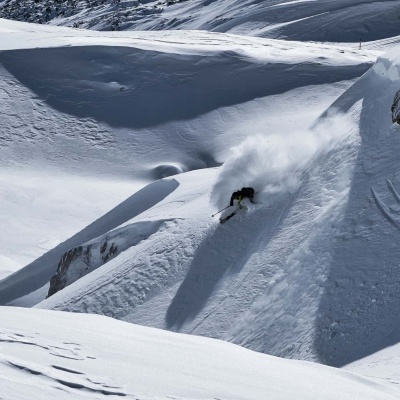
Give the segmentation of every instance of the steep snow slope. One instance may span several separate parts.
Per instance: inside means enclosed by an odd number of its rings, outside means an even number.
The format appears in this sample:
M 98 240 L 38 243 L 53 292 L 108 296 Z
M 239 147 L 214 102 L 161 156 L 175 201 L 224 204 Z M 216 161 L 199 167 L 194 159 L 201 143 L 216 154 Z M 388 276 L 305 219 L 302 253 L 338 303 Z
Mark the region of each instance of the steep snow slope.
M 352 373 L 310 363 L 285 360 L 253 352 L 231 344 L 205 338 L 177 334 L 133 325 L 100 316 L 70 314 L 48 311 L 6 308 L 1 308 L 2 318 L 0 332 L 0 373 L 1 395 L 8 399 L 31 399 L 33 393 L 36 398 L 45 399 L 115 398 L 120 397 L 139 400 L 184 399 L 214 399 L 285 400 L 289 399 L 326 400 L 365 400 L 392 400 L 400 398 L 399 391 Z M 81 333 L 90 331 L 90 336 Z
M 48 283 L 50 279 L 55 272 L 58 261 L 62 256 L 67 251 L 105 233 L 141 213 L 155 204 L 162 200 L 178 186 L 178 182 L 173 180 L 156 182 L 147 186 L 134 194 L 114 209 L 67 240 L 45 254 L 21 270 L 1 282 L 0 281 L 2 301 L 17 298 L 25 295 L 41 287 L 44 283 Z M 39 293 L 39 299 L 36 298 L 37 293 L 32 301 L 34 303 L 44 298 L 47 294 L 47 290 Z
M 131 174 L 142 182 L 173 173 L 213 166 L 228 160 L 220 170 L 208 168 L 181 174 L 174 179 L 178 184 L 146 208 L 143 199 L 130 203 L 140 212 L 130 214 L 124 209 L 111 214 L 119 217 L 114 225 L 108 220 L 99 230 L 96 224 L 55 252 L 36 262 L 38 269 L 27 268 L 0 283 L 2 302 L 14 300 L 17 305 L 34 305 L 46 296 L 50 276 L 54 273 L 62 252 L 122 225 L 161 221 L 156 232 L 37 306 L 43 308 L 100 313 L 141 324 L 226 339 L 253 349 L 282 356 L 314 360 L 341 366 L 399 340 L 394 332 L 397 322 L 394 316 L 398 299 L 395 244 L 398 231 L 396 176 L 397 127 L 391 126 L 390 107 L 398 82 L 397 53 L 380 58 L 376 66 L 354 85 L 309 129 L 311 122 L 323 107 L 319 106 L 305 112 L 313 104 L 300 87 L 351 78 L 362 72 L 375 52 L 361 53 L 364 60 L 360 65 L 359 52 L 334 45 L 288 43 L 259 39 L 245 39 L 230 35 L 195 33 L 190 37 L 174 32 L 163 36 L 161 45 L 155 32 L 150 41 L 141 34 L 108 35 L 108 43 L 125 47 L 93 46 L 105 40 L 97 33 L 64 37 L 55 40 L 47 34 L 39 45 L 78 44 L 91 47 L 26 50 L 35 44 L 7 44 L 21 50 L 1 52 L 0 60 L 6 67 L 5 74 L 26 87 L 55 112 L 76 117 L 80 121 L 99 119 L 118 139 L 116 148 L 125 149 L 131 130 L 146 143 L 138 152 L 144 161 L 138 169 L 132 168 Z M 173 81 L 179 86 L 176 97 L 169 97 L 169 113 L 154 121 L 141 112 L 127 115 L 122 121 L 104 112 L 115 103 L 133 109 L 135 96 L 146 99 L 147 89 L 169 96 Z M 209 203 L 221 205 L 239 185 L 254 185 L 258 191 L 258 204 L 221 226 L 209 216 L 216 210 Z M 192 69 L 200 80 L 215 71 L 212 81 L 203 80 L 207 91 L 188 106 L 186 100 L 195 98 L 189 88 Z M 58 57 L 59 76 L 42 61 L 44 55 Z M 226 148 L 237 144 L 248 135 L 251 115 L 253 136 L 231 154 Z M 158 58 L 169 67 L 161 71 L 165 81 L 147 72 L 156 70 Z M 102 60 L 81 69 L 79 63 L 86 49 L 91 60 Z M 294 110 L 282 91 L 306 102 Z M 265 117 L 260 105 L 265 104 L 281 114 Z M 93 94 L 95 90 L 113 93 L 113 101 Z M 33 66 L 30 71 L 19 61 L 29 56 Z M 119 64 L 138 73 L 139 78 L 118 69 Z M 165 142 L 152 153 L 154 142 L 149 136 Z M 13 40 L 17 42 L 27 34 L 19 31 Z M 101 163 L 92 162 L 91 168 L 96 174 Z M 211 106 L 204 101 L 212 96 L 215 102 Z M 395 202 L 391 205 L 384 184 Z M 181 75 L 171 80 L 177 67 Z M 114 172 L 123 168 L 110 163 Z M 81 105 L 74 102 L 74 98 L 83 98 Z M 274 99 L 257 99 L 272 94 Z M 162 108 L 156 101 L 154 111 Z M 57 87 L 67 89 L 59 94 Z M 13 155 L 7 147 L 4 154 Z M 211 191 L 211 181 L 217 184 Z
M 132 222 L 173 216 L 175 222 L 165 226 L 165 231 L 129 250 L 42 303 L 37 307 L 100 313 L 137 323 L 185 332 L 222 338 L 256 350 L 285 357 L 316 360 L 339 367 L 398 342 L 396 310 L 399 299 L 397 272 L 398 201 L 398 164 L 399 128 L 391 124 L 390 107 L 399 83 L 399 51 L 395 49 L 379 59 L 375 66 L 338 99 L 326 115 L 322 116 L 311 130 L 275 135 L 267 134 L 249 140 L 236 150 L 218 173 L 218 181 L 211 195 L 217 205 L 231 194 L 225 189 L 254 184 L 258 192 L 258 204 L 221 226 L 209 217 L 213 210 L 207 203 L 211 178 L 205 170 L 179 176 L 180 186 L 160 206 L 136 217 Z M 203 186 L 194 188 L 192 183 L 201 179 Z
M 15 269 L 30 262 L 83 228 L 147 183 L 176 173 L 218 165 L 225 160 L 228 149 L 251 134 L 282 131 L 292 130 L 293 124 L 304 130 L 351 82 L 339 82 L 360 76 L 382 51 L 376 49 L 361 51 L 325 44 L 305 44 L 199 32 L 156 32 L 102 33 L 26 24 L 2 20 L 0 30 L 2 35 L 0 61 L 0 98 L 2 106 L 0 163 L 1 167 L 0 219 L 8 229 L 0 232 L 1 271 Z M 68 248 L 60 248 L 53 265 Z M 34 290 L 44 284 L 32 281 Z M 14 295 L 22 294 L 18 288 Z

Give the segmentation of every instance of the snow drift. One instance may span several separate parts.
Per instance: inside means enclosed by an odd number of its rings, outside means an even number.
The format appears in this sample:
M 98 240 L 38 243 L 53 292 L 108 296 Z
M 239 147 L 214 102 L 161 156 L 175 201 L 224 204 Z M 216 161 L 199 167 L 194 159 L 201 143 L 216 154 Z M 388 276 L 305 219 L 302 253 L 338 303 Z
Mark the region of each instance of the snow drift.
M 88 225 L 131 194 L 156 179 L 187 171 L 216 167 L 226 160 L 228 148 L 241 143 L 250 132 L 263 132 L 266 126 L 278 132 L 291 130 L 294 123 L 303 129 L 351 83 L 341 81 L 353 79 L 365 71 L 380 52 L 367 50 L 359 52 L 329 44 L 305 44 L 203 32 L 131 32 L 109 33 L 25 24 L 1 20 L 0 33 L 8 39 L 0 42 L 0 101 L 2 108 L 1 136 L 0 218 L 9 229 L 0 232 L 2 267 L 8 270 L 17 254 L 19 266 L 28 264 Z M 22 286 L 1 292 L 0 297 L 2 304 L 23 295 L 38 288 L 55 273 L 61 256 L 68 250 L 100 235 L 103 231 L 80 242 L 69 243 L 54 253 L 52 272 L 47 271 L 47 263 L 40 262 L 42 270 L 32 279 L 32 263 Z M 284 121 L 278 116 L 289 108 L 292 112 Z M 20 279 L 15 276 L 10 280 L 16 283 Z
M 35 99 L 33 109 L 39 129 L 33 129 L 37 142 L 46 140 L 46 112 L 37 113 L 41 107 L 69 121 L 83 121 L 75 147 L 76 157 L 96 154 L 89 169 L 107 174 L 107 167 L 146 181 L 170 172 L 184 172 L 170 180 L 161 180 L 136 193 L 122 208 L 118 208 L 43 258 L 0 283 L 1 302 L 47 309 L 103 314 L 133 323 L 227 340 L 258 351 L 289 358 L 318 361 L 339 367 L 400 341 L 397 328 L 399 299 L 397 239 L 400 174 L 398 167 L 399 142 L 398 127 L 391 124 L 390 107 L 398 87 L 398 49 L 379 59 L 375 66 L 340 97 L 309 130 L 311 116 L 293 111 L 314 106 L 313 120 L 329 103 L 323 93 L 333 81 L 356 78 L 368 68 L 376 53 L 332 44 L 305 44 L 205 33 L 142 33 L 102 36 L 98 33 L 67 32 L 59 37 L 58 31 L 45 27 L 49 34 L 35 37 L 45 49 L 27 50 L 37 42 L 27 41 L 26 27 L 3 46 L 20 50 L 0 52 L 10 94 L 15 88 Z M 62 254 L 126 223 L 141 228 L 168 218 L 163 227 L 91 271 L 44 301 L 49 278 L 53 275 Z M 232 191 L 246 185 L 261 186 L 261 202 L 250 212 L 240 214 L 223 226 L 210 217 L 216 210 L 213 202 L 225 205 Z M 4 141 L 17 136 L 29 155 L 25 125 L 19 125 L 14 113 L 7 111 Z M 167 96 L 150 104 L 154 113 L 167 104 L 169 112 L 154 117 L 143 114 L 143 104 L 152 100 L 149 94 Z M 83 147 L 86 125 L 98 134 L 95 119 L 99 118 L 106 134 L 89 138 L 90 146 Z M 118 110 L 107 116 L 107 112 L 114 103 L 134 111 L 120 120 Z M 226 155 L 226 148 L 241 144 L 249 132 L 259 135 L 238 147 L 232 156 Z M 307 90 L 318 93 L 317 99 L 299 106 Z M 211 195 L 210 189 L 218 174 L 218 163 L 228 160 Z M 59 72 L 45 65 L 44 56 L 61 57 L 53 62 Z M 93 62 L 75 70 L 87 50 Z M 239 179 L 246 170 L 251 171 L 251 182 L 243 182 Z M 35 161 L 43 162 L 40 153 L 54 146 L 38 148 Z M 273 108 L 265 97 L 280 101 L 280 108 Z M 11 96 L 3 93 L 8 110 L 12 110 Z M 31 54 L 32 66 L 21 63 Z M 289 134 L 300 120 L 302 124 L 293 135 Z M 4 154 L 12 155 L 14 147 L 6 147 Z M 296 6 L 320 2 L 295 2 Z M 135 159 L 140 167 L 129 169 Z M 80 164 L 73 159 L 70 163 L 77 169 Z M 280 109 L 275 117 L 268 111 Z M 205 102 L 218 90 L 211 103 Z M 135 99 L 144 102 L 135 108 Z M 199 89 L 197 79 L 206 84 Z M 340 113 L 331 120 L 330 112 Z M 95 241 L 98 249 L 105 242 Z M 71 48 L 56 48 L 60 43 Z M 121 161 L 116 168 L 113 159 Z
M 1 350 L 0 357 L 0 382 L 3 396 L 8 399 L 30 400 L 33 395 L 41 399 L 70 399 L 116 397 L 139 400 L 195 399 L 200 400 L 212 399 L 285 400 L 294 398 L 303 400 L 393 400 L 398 398 L 398 391 L 356 374 L 306 362 L 294 362 L 256 353 L 228 343 L 210 339 L 172 333 L 125 323 L 101 316 L 1 307 L 2 325 L 0 335 Z
M 164 199 L 180 185 L 175 179 L 168 179 L 155 182 L 140 190 L 120 204 L 115 208 L 73 236 L 27 266 L 0 282 L 0 302 L 6 303 L 35 291 L 48 284 L 51 278 L 55 273 L 62 257 L 66 252 L 100 236 L 106 235 L 111 230 L 118 227 Z
M 398 193 L 399 177 L 397 156 L 400 144 L 397 125 L 392 126 L 390 110 L 394 95 L 398 89 L 398 80 L 392 80 L 398 65 L 387 61 L 391 54 L 378 60 L 376 66 L 347 90 L 317 122 L 304 138 L 309 147 L 292 137 L 285 143 L 283 134 L 272 140 L 280 152 L 268 153 L 269 159 L 264 159 L 264 147 L 259 151 L 250 140 L 237 150 L 239 157 L 232 157 L 220 171 L 231 186 L 224 201 L 223 191 L 213 190 L 213 196 L 224 204 L 238 184 L 232 166 L 238 165 L 252 172 L 253 181 L 242 183 L 250 186 L 258 180 L 280 200 L 272 204 L 262 202 L 250 212 L 239 215 L 221 227 L 209 217 L 216 209 L 203 202 L 210 194 L 210 184 L 218 171 L 197 171 L 179 175 L 179 188 L 155 208 L 139 216 L 136 220 L 159 219 L 161 215 L 172 215 L 177 222 L 168 226 L 163 236 L 155 236 L 113 259 L 108 263 L 41 303 L 36 307 L 73 311 L 85 311 L 105 314 L 140 324 L 225 339 L 255 350 L 284 357 L 314 360 L 337 366 L 344 365 L 399 341 L 396 331 L 398 295 L 396 242 L 398 235 L 396 224 L 388 222 L 388 218 L 397 219 L 397 196 L 387 189 L 387 178 Z M 273 159 L 279 167 L 281 152 L 283 156 L 282 169 L 271 169 L 291 185 L 281 187 L 277 178 L 270 187 L 260 172 Z M 384 215 L 371 193 L 371 188 L 387 206 L 388 215 Z M 334 110 L 340 113 L 333 120 L 326 117 Z M 247 164 L 245 154 L 257 162 Z

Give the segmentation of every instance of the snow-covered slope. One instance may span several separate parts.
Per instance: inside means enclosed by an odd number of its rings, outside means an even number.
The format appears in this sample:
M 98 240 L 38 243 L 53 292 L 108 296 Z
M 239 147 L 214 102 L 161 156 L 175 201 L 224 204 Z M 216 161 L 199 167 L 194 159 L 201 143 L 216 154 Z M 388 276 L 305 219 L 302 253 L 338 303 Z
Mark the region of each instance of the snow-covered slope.
M 222 338 L 262 352 L 341 365 L 381 348 L 389 341 L 385 331 L 396 326 L 391 310 L 382 313 L 381 305 L 388 295 L 396 305 L 396 285 L 371 298 L 378 268 L 369 252 L 385 252 L 388 269 L 384 278 L 393 283 L 396 257 L 389 257 L 382 239 L 398 233 L 388 225 L 381 200 L 382 178 L 373 175 L 381 170 L 395 182 L 395 162 L 389 164 L 390 154 L 396 155 L 396 127 L 390 137 L 390 106 L 396 89 L 396 64 L 382 57 L 376 66 L 341 96 L 327 114 L 315 119 L 346 86 L 329 86 L 335 82 L 360 76 L 379 52 L 352 50 L 335 45 L 286 42 L 209 33 L 90 33 L 45 27 L 29 33 L 31 41 L 24 41 L 29 26 L 7 22 L 4 26 L 11 38 L 4 46 L 20 49 L 0 52 L 4 76 L 26 95 L 18 97 L 51 114 L 50 122 L 77 121 L 74 140 L 54 135 L 55 125 L 44 124 L 42 130 L 24 122 L 18 130 L 16 113 L 7 114 L 6 137 L 19 137 L 1 150 L 13 168 L 36 164 L 67 171 L 84 169 L 88 176 L 110 175 L 147 181 L 180 172 L 195 170 L 153 184 L 134 195 L 130 200 L 38 260 L 0 283 L 1 302 L 30 306 L 44 299 L 63 253 L 95 239 L 99 244 L 108 236 L 115 239 L 130 226 L 158 226 L 148 238 L 132 245 L 105 264 L 94 264 L 98 268 L 41 303 L 36 307 L 104 314 L 128 321 L 172 330 Z M 256 187 L 258 204 L 221 227 L 210 215 L 227 202 L 232 191 L 247 185 Z M 59 148 L 67 149 L 75 157 L 63 164 Z M 38 133 L 33 147 L 28 140 L 26 125 Z M 86 127 L 94 126 L 92 142 L 87 143 Z M 384 162 L 375 156 L 377 142 L 385 155 Z M 222 161 L 227 161 L 221 170 L 210 168 Z M 57 147 L 46 143 L 52 133 Z M 57 149 L 53 158 L 42 155 L 51 150 Z M 19 162 L 30 151 L 31 161 Z M 249 138 L 233 152 L 228 149 Z M 376 205 L 369 193 L 373 185 Z M 374 244 L 364 248 L 372 236 Z M 6 105 L 15 99 L 9 95 Z M 81 270 L 69 274 L 84 275 Z
M 199 171 L 177 176 L 180 186 L 158 205 L 133 219 L 131 223 L 168 217 L 175 221 L 165 225 L 164 230 L 123 253 L 106 264 L 42 303 L 37 307 L 105 314 L 136 323 L 226 339 L 256 350 L 286 357 L 316 360 L 333 365 L 343 365 L 383 348 L 398 339 L 395 333 L 398 322 L 395 316 L 398 302 L 396 239 L 398 235 L 396 209 L 397 158 L 399 141 L 398 127 L 392 126 L 390 108 L 398 83 L 397 50 L 378 60 L 376 65 L 337 100 L 331 109 L 343 114 L 323 115 L 312 129 L 277 135 L 269 133 L 248 140 L 232 154 L 220 171 Z M 256 186 L 259 204 L 222 226 L 208 217 L 216 209 L 209 205 L 210 183 L 220 176 L 210 196 L 217 204 L 239 184 Z M 390 180 L 390 192 L 386 191 L 386 179 Z
M 102 33 L 26 24 L 1 20 L 1 87 L 0 94 L 2 107 L 1 140 L 0 218 L 8 229 L 0 231 L 1 269 L 10 270 L 27 264 L 86 226 L 141 187 L 159 178 L 194 169 L 217 166 L 224 160 L 230 147 L 238 144 L 251 133 L 275 132 L 292 130 L 293 124 L 304 130 L 350 84 L 349 80 L 361 75 L 381 52 L 377 50 L 358 50 L 327 44 L 305 44 L 200 32 Z M 56 266 L 59 258 L 68 248 L 57 254 Z M 13 290 L 15 297 L 21 293 Z
M 185 399 L 212 399 L 285 400 L 289 399 L 308 400 L 365 400 L 392 400 L 399 398 L 399 391 L 352 373 L 310 363 L 285 360 L 253 352 L 231 344 L 205 338 L 177 334 L 133 325 L 99 316 L 8 308 L 2 307 L 0 311 L 2 316 L 0 332 L 0 376 L 1 396 L 7 399 L 47 399 L 114 398 L 121 397 L 138 400 Z
M 387 38 L 399 35 L 398 20 L 400 13 L 400 7 L 397 1 L 355 0 L 329 0 L 307 1 L 272 0 L 135 0 L 99 0 L 92 2 L 73 0 L 48 0 L 42 3 L 32 0 L 14 1 L 0 1 L 0 17 L 32 22 L 47 23 L 99 30 L 169 30 L 173 29 L 192 30 L 200 30 L 235 33 L 247 35 L 295 40 L 349 42 L 368 41 Z
M 381 34 L 387 39 L 366 44 L 305 43 L 208 32 L 89 32 L 49 26 L 38 27 L 1 20 L 1 74 L 1 103 L 6 111 L 2 126 L 1 171 L 5 188 L 22 171 L 58 178 L 74 174 L 85 182 L 93 182 L 93 192 L 89 186 L 79 193 L 98 197 L 98 189 L 114 181 L 113 194 L 104 194 L 107 205 L 121 198 L 132 184 L 135 195 L 73 236 L 62 234 L 53 243 L 64 242 L 23 269 L 0 282 L 0 303 L 56 310 L 102 314 L 137 324 L 223 339 L 264 353 L 342 366 L 399 342 L 397 308 L 399 302 L 397 245 L 400 198 L 398 160 L 400 127 L 392 125 L 390 107 L 399 88 L 400 50 L 390 48 L 399 38 L 392 38 L 396 2 L 359 2 L 351 6 L 377 11 L 387 6 L 391 16 Z M 303 19 L 318 10 L 317 20 L 345 15 L 337 12 L 325 13 L 318 5 L 343 8 L 348 2 L 292 2 L 297 20 L 282 27 L 282 33 L 295 29 L 296 37 L 320 33 Z M 256 201 L 223 225 L 210 215 L 226 205 L 233 191 L 247 185 L 256 188 Z M 4 196 L 4 214 L 18 227 L 27 216 L 10 213 L 21 190 L 17 188 L 11 197 Z M 54 279 L 64 288 L 45 300 L 58 265 L 59 272 Z M 346 35 L 343 23 L 333 31 L 344 35 L 333 40 L 353 40 L 357 29 Z M 243 23 L 230 31 L 240 33 L 242 27 L 254 26 L 262 36 L 266 25 L 248 25 L 242 10 Z M 15 235 L 6 261 L 26 240 Z M 122 253 L 109 246 L 109 242 L 123 244 Z M 103 205 L 92 212 L 93 219 L 100 216 Z M 76 228 L 75 233 L 90 222 L 89 217 Z M 211 2 L 209 6 L 224 6 L 225 2 Z M 328 30 L 318 38 L 325 41 Z M 110 257 L 103 259 L 102 247 Z M 391 49 L 382 57 L 382 48 Z

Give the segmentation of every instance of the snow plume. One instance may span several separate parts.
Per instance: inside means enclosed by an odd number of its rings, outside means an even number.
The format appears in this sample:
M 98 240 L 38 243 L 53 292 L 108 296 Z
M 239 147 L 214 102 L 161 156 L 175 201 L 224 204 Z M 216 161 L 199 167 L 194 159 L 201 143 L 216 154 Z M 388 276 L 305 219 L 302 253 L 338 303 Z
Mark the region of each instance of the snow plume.
M 283 195 L 294 192 L 299 186 L 308 166 L 316 158 L 326 154 L 345 138 L 355 127 L 349 117 L 342 114 L 334 114 L 322 119 L 313 127 L 305 131 L 293 131 L 292 133 L 274 134 L 268 136 L 258 135 L 249 138 L 240 145 L 231 150 L 232 154 L 223 165 L 212 192 L 211 197 L 212 204 L 219 209 L 227 205 L 233 192 L 249 186 L 254 188 L 256 192 L 256 202 L 271 205 L 277 202 Z

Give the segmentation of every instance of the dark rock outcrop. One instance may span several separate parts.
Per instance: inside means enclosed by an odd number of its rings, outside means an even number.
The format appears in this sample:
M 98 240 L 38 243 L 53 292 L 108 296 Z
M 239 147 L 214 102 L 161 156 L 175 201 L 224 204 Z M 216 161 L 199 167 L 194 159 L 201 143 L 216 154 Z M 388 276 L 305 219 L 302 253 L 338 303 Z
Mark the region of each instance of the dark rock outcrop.
M 60 290 L 64 288 L 66 283 L 66 273 L 68 269 L 72 262 L 82 255 L 82 245 L 72 249 L 65 253 L 61 258 L 57 268 L 57 273 L 51 278 L 49 291 L 47 297 L 49 297 Z M 87 252 L 90 246 L 89 245 L 85 252 L 85 256 Z
M 47 297 L 49 297 L 56 293 L 75 281 L 108 261 L 117 254 L 118 246 L 113 242 L 109 247 L 107 240 L 99 248 L 95 245 L 91 244 L 76 247 L 65 253 L 61 258 L 57 268 L 57 273 L 50 279 L 50 286 Z M 93 254 L 93 251 L 99 251 L 99 254 Z

